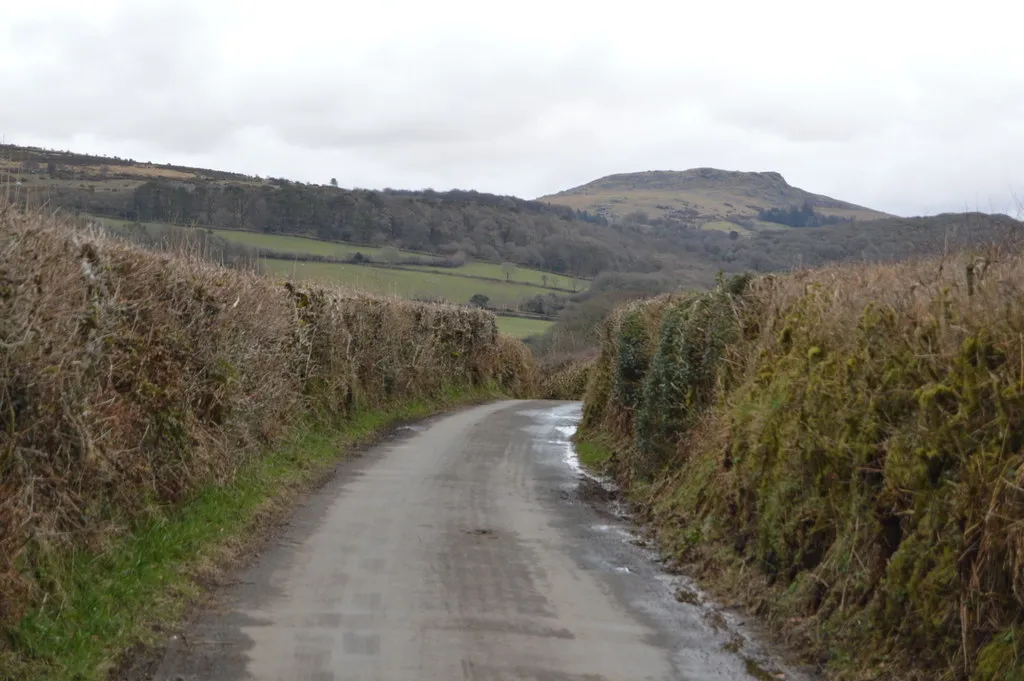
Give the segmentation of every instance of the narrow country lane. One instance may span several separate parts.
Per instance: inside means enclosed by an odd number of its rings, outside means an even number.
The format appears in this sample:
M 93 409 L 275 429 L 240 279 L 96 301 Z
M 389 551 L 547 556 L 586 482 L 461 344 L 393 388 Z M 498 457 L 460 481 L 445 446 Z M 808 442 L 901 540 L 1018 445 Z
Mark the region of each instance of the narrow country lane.
M 508 401 L 469 409 L 415 426 L 342 466 L 336 478 L 304 503 L 280 538 L 229 588 L 214 611 L 202 614 L 169 649 L 155 676 L 162 681 L 284 681 L 536 681 L 749 680 L 752 657 L 765 661 L 758 644 L 743 635 L 744 625 L 673 598 L 678 580 L 661 572 L 649 553 L 632 541 L 628 523 L 586 501 L 586 490 L 601 487 L 578 471 L 568 439 L 580 417 L 579 403 Z M 775 669 L 769 678 L 801 679 L 794 671 Z M 736 637 L 746 638 L 737 652 Z

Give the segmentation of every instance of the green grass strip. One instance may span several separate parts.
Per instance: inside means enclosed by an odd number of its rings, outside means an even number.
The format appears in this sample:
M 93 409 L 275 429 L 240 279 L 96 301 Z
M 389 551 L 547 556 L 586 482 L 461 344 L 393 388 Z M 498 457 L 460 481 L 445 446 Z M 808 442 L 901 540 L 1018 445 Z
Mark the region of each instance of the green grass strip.
M 580 440 L 574 444 L 580 464 L 587 469 L 597 472 L 601 472 L 605 466 L 612 454 L 612 449 L 604 443 L 592 440 Z

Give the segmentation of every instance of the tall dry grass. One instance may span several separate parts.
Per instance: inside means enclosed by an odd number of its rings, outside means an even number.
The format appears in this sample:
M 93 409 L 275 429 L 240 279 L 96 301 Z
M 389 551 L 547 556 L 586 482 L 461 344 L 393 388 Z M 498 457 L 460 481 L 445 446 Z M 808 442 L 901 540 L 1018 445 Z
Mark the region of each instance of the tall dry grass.
M 1024 678 L 1024 259 L 1015 243 L 1004 247 L 903 264 L 845 266 L 756 279 L 742 286 L 675 301 L 664 298 L 625 309 L 610 320 L 587 397 L 584 437 L 609 436 L 620 444 L 615 469 L 636 488 L 666 550 L 728 594 L 787 624 L 783 629 L 835 678 L 850 679 L 1016 680 Z
M 336 422 L 356 410 L 427 397 L 447 388 L 497 384 L 516 395 L 531 390 L 535 379 L 531 355 L 519 342 L 498 336 L 493 315 L 484 311 L 363 296 L 338 289 L 277 284 L 254 273 L 222 268 L 193 257 L 151 253 L 78 228 L 67 220 L 0 201 L 0 623 L 14 623 L 33 601 L 60 587 L 38 582 L 36 567 L 51 552 L 73 547 L 99 550 L 155 506 L 180 503 L 205 484 L 229 480 L 243 463 L 277 441 L 299 420 L 312 416 Z

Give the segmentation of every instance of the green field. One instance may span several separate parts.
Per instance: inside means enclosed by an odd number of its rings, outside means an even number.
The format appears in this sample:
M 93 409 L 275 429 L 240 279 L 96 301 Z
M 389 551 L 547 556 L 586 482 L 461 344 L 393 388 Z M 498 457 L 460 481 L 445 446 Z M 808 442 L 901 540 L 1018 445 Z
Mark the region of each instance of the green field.
M 282 253 L 306 254 L 347 258 L 358 252 L 370 257 L 379 256 L 383 248 L 325 241 L 303 237 L 219 229 L 213 229 L 214 234 L 229 241 L 260 249 Z M 434 261 L 434 256 L 416 253 L 411 255 Z
M 281 253 L 304 254 L 342 258 L 348 258 L 358 252 L 371 258 L 379 256 L 383 248 L 325 241 L 297 236 L 218 229 L 211 229 L 215 235 L 229 241 L 254 248 Z M 511 277 L 511 282 L 535 285 L 539 287 L 545 286 L 545 277 L 548 286 L 568 290 L 584 290 L 590 285 L 588 281 L 561 275 L 551 274 L 530 268 L 518 267 Z M 500 264 L 475 261 L 471 261 L 460 267 L 440 269 L 424 265 L 420 266 L 413 265 L 401 267 L 410 270 L 505 280 L 506 276 Z M 123 229 L 133 227 L 133 222 L 111 218 L 96 218 L 110 225 Z M 153 232 L 167 227 L 166 223 L 145 223 L 145 227 Z M 403 251 L 401 252 L 430 260 L 437 256 Z
M 502 316 L 498 316 L 497 321 L 499 331 L 510 336 L 521 339 L 542 334 L 553 325 L 553 322 L 544 320 L 523 318 Z
M 340 257 L 348 257 L 358 252 L 371 257 L 379 256 L 382 248 L 362 246 L 343 243 L 328 242 L 294 236 L 213 229 L 216 235 L 227 240 L 256 248 L 279 252 Z M 576 290 L 586 289 L 589 282 L 561 275 L 550 274 L 530 268 L 517 267 L 511 278 L 512 282 L 543 286 L 546 277 L 549 286 L 571 290 L 575 284 Z M 475 261 L 471 261 L 458 268 L 442 269 L 426 266 L 401 266 L 406 269 L 436 273 L 441 272 L 469 276 L 505 280 L 506 276 L 500 264 Z M 402 251 L 406 254 L 431 259 L 435 256 Z
M 303 237 L 220 229 L 211 229 L 215 235 L 229 241 L 254 248 L 284 253 L 304 254 L 342 258 L 347 258 L 359 252 L 367 256 L 379 255 L 382 249 L 377 247 L 322 241 Z M 121 229 L 130 228 L 135 224 L 129 221 L 110 218 L 100 218 L 103 222 Z M 167 223 L 143 223 L 152 234 L 168 227 Z M 420 257 L 431 259 L 433 256 L 425 255 Z
M 261 261 L 267 273 L 273 276 L 337 284 L 356 290 L 377 294 L 466 304 L 476 293 L 487 296 L 492 306 L 516 308 L 524 299 L 555 290 L 543 286 L 545 280 L 552 288 L 584 290 L 590 282 L 517 266 L 510 281 L 504 281 L 505 275 L 500 263 L 469 262 L 458 268 L 437 268 L 426 266 L 405 266 L 390 268 L 338 263 L 308 262 L 264 257 Z M 294 236 L 214 229 L 214 234 L 227 240 L 254 248 L 277 252 L 346 258 L 358 252 L 371 257 L 379 255 L 382 249 Z M 499 327 L 503 333 L 519 338 L 542 334 L 552 324 L 548 321 L 513 317 L 499 317 Z M 131 229 L 135 224 L 129 221 L 107 218 L 98 218 L 119 230 Z M 145 227 L 153 236 L 169 226 L 163 223 L 145 223 Z
M 371 257 L 379 256 L 383 248 L 360 246 L 342 243 L 328 242 L 293 236 L 214 229 L 216 235 L 229 241 L 270 251 L 340 257 L 348 257 L 358 252 Z M 517 267 L 511 278 L 512 282 L 543 286 L 546 278 L 548 286 L 572 290 L 575 284 L 576 290 L 584 290 L 590 282 L 561 275 L 550 274 L 530 268 Z M 441 269 L 424 265 L 401 266 L 406 269 L 437 273 L 456 274 L 465 276 L 498 279 L 503 281 L 507 278 L 500 264 L 475 261 L 470 261 L 460 267 Z M 434 256 L 416 253 L 402 252 L 431 260 Z
M 416 270 L 390 269 L 360 265 L 293 261 L 267 258 L 261 261 L 269 274 L 305 280 L 332 283 L 372 293 L 408 298 L 431 300 L 442 300 L 463 304 L 467 304 L 472 296 L 479 293 L 488 296 L 492 305 L 499 307 L 516 307 L 523 299 L 545 292 L 541 288 L 526 284 L 475 279 Z
M 544 277 L 547 277 L 547 286 L 568 290 L 572 290 L 574 283 L 577 291 L 585 290 L 589 285 L 589 281 L 576 279 L 563 275 L 550 274 L 539 270 L 521 267 L 517 267 L 515 272 L 511 276 L 511 281 L 530 284 L 540 287 L 546 286 Z M 454 274 L 467 276 L 498 279 L 503 281 L 507 278 L 500 264 L 472 261 L 456 268 L 442 270 Z M 438 271 L 437 268 L 426 266 L 402 266 L 408 269 L 414 269 L 424 271 Z

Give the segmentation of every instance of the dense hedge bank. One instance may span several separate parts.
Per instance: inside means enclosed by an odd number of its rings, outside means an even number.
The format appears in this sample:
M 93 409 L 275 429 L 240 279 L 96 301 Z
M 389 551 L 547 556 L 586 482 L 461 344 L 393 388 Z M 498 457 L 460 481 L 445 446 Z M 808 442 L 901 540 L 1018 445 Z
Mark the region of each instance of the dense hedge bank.
M 601 353 L 590 376 L 580 438 L 614 445 L 611 468 L 627 485 L 658 533 L 663 549 L 701 575 L 724 597 L 736 598 L 787 625 L 780 627 L 835 679 L 1024 680 L 1024 259 L 994 252 L 985 257 L 879 266 L 854 266 L 754 279 L 733 279 L 704 294 L 666 296 L 619 309 L 603 326 Z

